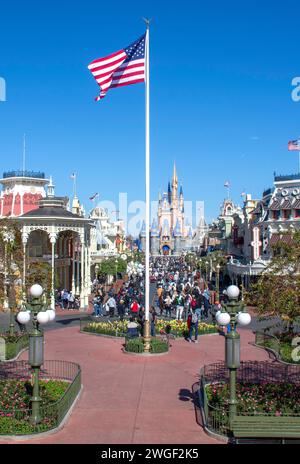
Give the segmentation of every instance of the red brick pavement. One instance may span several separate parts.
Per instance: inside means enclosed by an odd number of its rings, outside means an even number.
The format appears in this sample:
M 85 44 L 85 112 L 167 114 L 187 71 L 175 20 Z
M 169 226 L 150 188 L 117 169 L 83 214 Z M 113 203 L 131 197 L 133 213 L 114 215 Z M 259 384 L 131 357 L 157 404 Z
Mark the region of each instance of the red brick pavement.
M 46 436 L 18 442 L 27 443 L 59 443 L 134 444 L 138 443 L 149 444 L 192 444 L 221 443 L 215 439 L 208 436 L 197 422 L 194 405 L 191 399 L 191 391 L 198 378 L 199 369 L 202 365 L 224 360 L 224 337 L 217 335 L 201 336 L 199 344 L 189 343 L 181 339 L 173 342 L 170 353 L 164 356 L 148 358 L 131 356 L 122 353 L 122 340 L 111 339 L 79 333 L 77 326 L 63 329 L 48 331 L 45 335 L 45 354 L 47 359 L 61 359 L 79 363 L 82 368 L 82 380 L 84 388 L 76 406 L 64 427 L 59 432 Z M 241 359 L 246 360 L 265 360 L 269 357 L 264 351 L 251 345 L 255 336 L 249 331 L 243 330 L 241 334 Z M 1 439 L 0 443 L 16 443 L 15 439 Z M 23 353 L 21 359 L 27 359 L 27 353 Z

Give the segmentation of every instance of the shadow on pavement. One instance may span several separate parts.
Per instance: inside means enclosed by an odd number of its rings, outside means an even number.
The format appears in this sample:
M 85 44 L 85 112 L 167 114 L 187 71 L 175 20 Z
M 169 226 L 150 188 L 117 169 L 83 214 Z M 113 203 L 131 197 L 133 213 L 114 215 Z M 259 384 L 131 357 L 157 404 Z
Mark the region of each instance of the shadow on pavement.
M 80 321 L 80 320 L 79 316 L 78 318 L 72 318 L 57 320 L 56 323 L 58 324 L 67 325 L 71 323 L 76 321 Z

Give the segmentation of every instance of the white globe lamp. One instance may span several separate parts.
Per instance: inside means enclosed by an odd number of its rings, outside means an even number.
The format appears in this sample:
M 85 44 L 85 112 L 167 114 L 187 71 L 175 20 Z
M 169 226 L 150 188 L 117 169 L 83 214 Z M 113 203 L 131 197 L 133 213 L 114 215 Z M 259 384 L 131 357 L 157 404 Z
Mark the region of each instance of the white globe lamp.
M 230 322 L 230 315 L 227 313 L 221 312 L 218 317 L 217 319 L 217 323 L 221 326 L 225 326 L 229 324 Z
M 219 310 L 217 311 L 215 317 L 217 321 L 220 314 L 221 314 L 221 310 Z
M 238 287 L 234 285 L 232 285 L 227 288 L 227 295 L 229 299 L 237 299 L 240 293 L 240 291 Z
M 37 314 L 37 321 L 41 324 L 45 324 L 49 322 L 49 314 L 48 316 L 47 311 L 42 311 Z
M 35 284 L 31 286 L 29 291 L 32 297 L 39 298 L 43 293 L 43 289 L 40 284 Z
M 17 316 L 17 319 L 20 324 L 27 324 L 30 320 L 30 312 L 28 311 L 20 311 Z
M 47 315 L 48 313 L 49 318 L 49 322 L 53 321 L 54 319 L 55 321 L 55 311 L 53 309 L 49 309 L 47 310 L 46 311 Z
M 241 326 L 245 326 L 249 325 L 251 321 L 251 317 L 249 313 L 245 312 L 240 312 L 237 317 L 237 323 Z

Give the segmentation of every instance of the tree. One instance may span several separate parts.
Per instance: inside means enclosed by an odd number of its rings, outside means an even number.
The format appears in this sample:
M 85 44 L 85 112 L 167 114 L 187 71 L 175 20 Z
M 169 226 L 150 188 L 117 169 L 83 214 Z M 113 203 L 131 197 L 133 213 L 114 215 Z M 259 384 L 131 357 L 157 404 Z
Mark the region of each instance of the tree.
M 99 272 L 106 275 L 116 275 L 117 273 L 121 273 L 126 272 L 127 264 L 128 263 L 124 260 L 119 258 L 110 258 L 110 259 L 103 261 L 100 265 L 100 267 Z
M 2 307 L 6 296 L 9 300 L 10 306 L 16 306 L 19 302 L 20 297 L 22 294 L 22 284 L 21 279 L 23 271 L 23 251 L 21 233 L 15 221 L 6 219 L 1 219 L 0 222 L 0 304 Z
M 288 331 L 292 331 L 294 322 L 300 317 L 300 230 L 293 234 L 291 243 L 286 241 L 287 234 L 283 234 L 281 239 L 273 248 L 273 257 L 270 263 L 260 277 L 257 283 L 252 286 L 250 295 L 252 300 L 256 301 L 258 314 L 262 316 L 272 317 L 276 316 L 287 322 Z

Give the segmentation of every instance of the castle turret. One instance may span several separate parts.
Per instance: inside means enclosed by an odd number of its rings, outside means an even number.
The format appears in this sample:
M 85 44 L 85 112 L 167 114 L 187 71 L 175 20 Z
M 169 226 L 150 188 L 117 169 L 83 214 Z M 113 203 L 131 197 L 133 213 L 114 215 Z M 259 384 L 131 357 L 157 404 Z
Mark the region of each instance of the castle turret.
M 180 190 L 179 205 L 180 212 L 183 213 L 184 213 L 184 202 L 183 189 L 181 185 Z
M 152 223 L 150 239 L 151 254 L 154 255 L 158 255 L 159 253 L 159 232 L 158 225 L 156 219 L 153 219 L 153 223 Z
M 172 207 L 176 209 L 178 205 L 178 179 L 176 171 L 176 166 L 174 162 L 173 174 L 172 185 Z
M 180 224 L 178 218 L 176 224 L 173 234 L 174 238 L 174 254 L 178 255 L 181 253 L 182 249 L 182 236 Z
M 143 221 L 142 226 L 140 233 L 140 236 L 141 248 L 144 253 L 146 250 L 146 226 L 145 221 Z

